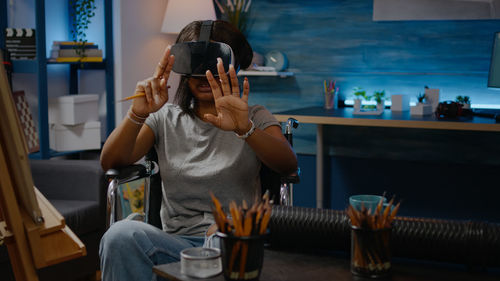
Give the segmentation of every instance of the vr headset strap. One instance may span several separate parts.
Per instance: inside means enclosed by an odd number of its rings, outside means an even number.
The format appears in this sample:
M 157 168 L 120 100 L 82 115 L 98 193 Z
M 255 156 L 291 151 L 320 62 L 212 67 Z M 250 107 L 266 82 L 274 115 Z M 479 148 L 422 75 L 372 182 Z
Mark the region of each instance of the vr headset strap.
M 208 44 L 210 40 L 211 32 L 213 21 L 211 20 L 206 20 L 208 21 L 203 21 L 202 24 L 199 37 L 198 42 L 206 42 L 206 44 Z

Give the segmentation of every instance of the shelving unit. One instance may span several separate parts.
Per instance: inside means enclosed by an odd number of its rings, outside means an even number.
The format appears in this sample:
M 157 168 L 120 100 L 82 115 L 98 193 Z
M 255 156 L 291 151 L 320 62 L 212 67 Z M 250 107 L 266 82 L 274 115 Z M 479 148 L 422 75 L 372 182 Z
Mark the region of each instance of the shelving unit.
M 38 129 L 40 144 L 40 152 L 29 154 L 29 158 L 46 159 L 56 156 L 80 152 L 79 151 L 67 152 L 58 152 L 49 149 L 48 101 L 47 66 L 53 64 L 61 64 L 68 65 L 70 76 L 70 94 L 78 94 L 78 70 L 83 69 L 105 69 L 106 93 L 106 135 L 109 135 L 115 126 L 114 89 L 114 71 L 113 67 L 114 63 L 113 50 L 112 27 L 112 0 L 104 0 L 104 7 L 105 43 L 106 47 L 104 59 L 102 63 L 61 63 L 47 62 L 46 53 L 45 4 L 45 0 L 34 0 L 35 4 L 36 32 L 36 38 L 37 56 L 36 60 L 21 60 L 13 61 L 13 72 L 24 73 L 37 73 L 38 105 Z M 4 31 L 7 26 L 7 17 L 5 12 L 5 16 L 2 14 L 0 25 L 1 30 L 0 43 L 2 47 L 5 46 Z M 0 11 L 6 10 L 7 5 L 6 0 L 0 0 Z
M 285 71 L 280 72 L 274 71 L 265 71 L 245 70 L 241 70 L 238 72 L 238 76 L 270 76 L 270 77 L 274 76 L 278 76 L 282 78 L 294 76 L 294 74 L 293 72 Z

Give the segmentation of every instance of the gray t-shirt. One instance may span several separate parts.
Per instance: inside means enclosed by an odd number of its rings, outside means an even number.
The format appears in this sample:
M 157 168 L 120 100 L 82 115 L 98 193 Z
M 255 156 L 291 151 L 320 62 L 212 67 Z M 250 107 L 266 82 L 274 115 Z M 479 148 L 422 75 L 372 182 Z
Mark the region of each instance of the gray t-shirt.
M 226 208 L 230 201 L 235 200 L 239 205 L 244 198 L 248 203 L 252 203 L 255 197 L 260 195 L 260 183 L 259 172 L 261 163 L 255 153 L 245 141 L 239 138 L 231 131 L 224 131 L 196 117 L 192 119 L 188 114 L 183 114 L 179 105 L 167 104 L 157 112 L 151 114 L 145 122 L 153 130 L 155 137 L 155 148 L 158 155 L 163 191 L 161 213 L 163 231 L 181 235 L 203 236 L 206 230 L 214 221 L 211 212 L 212 203 L 210 197 L 211 190 Z M 257 128 L 264 129 L 272 125 L 281 125 L 265 107 L 256 105 L 249 108 L 249 117 L 254 123 Z

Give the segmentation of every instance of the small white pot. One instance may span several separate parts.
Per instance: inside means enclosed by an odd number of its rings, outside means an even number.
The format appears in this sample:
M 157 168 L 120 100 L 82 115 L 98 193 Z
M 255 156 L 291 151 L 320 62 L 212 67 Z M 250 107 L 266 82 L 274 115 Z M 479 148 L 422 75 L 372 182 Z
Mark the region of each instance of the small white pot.
M 354 111 L 359 111 L 361 108 L 361 99 L 354 99 L 354 106 L 353 104 Z

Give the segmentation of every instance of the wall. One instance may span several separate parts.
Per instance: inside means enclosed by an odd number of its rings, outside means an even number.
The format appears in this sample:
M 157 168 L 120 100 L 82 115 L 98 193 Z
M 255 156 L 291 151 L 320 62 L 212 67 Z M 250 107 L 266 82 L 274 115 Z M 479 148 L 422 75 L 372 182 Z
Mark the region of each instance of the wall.
M 160 32 L 167 1 L 161 0 L 150 0 L 146 1 L 124 0 L 125 1 L 114 0 L 114 37 L 115 47 L 114 51 L 115 57 L 115 95 L 117 100 L 133 94 L 137 82 L 151 76 L 167 45 L 175 42 L 176 35 L 164 34 Z M 120 122 L 128 109 L 130 102 L 117 104 L 116 111 L 116 117 L 117 123 Z M 174 93 L 178 82 L 178 77 L 174 75 L 169 81 L 169 85 L 171 86 L 170 93 Z
M 262 104 L 274 112 L 301 107 L 323 105 L 323 79 L 334 79 L 338 82 L 343 98 L 349 99 L 354 87 L 361 86 L 370 94 L 374 91 L 383 89 L 389 94 L 408 94 L 415 103 L 417 94 L 422 93 L 425 85 L 441 89 L 441 100 L 455 99 L 456 95 L 469 95 L 475 107 L 500 107 L 500 91 L 486 88 L 494 32 L 500 31 L 500 20 L 446 21 L 400 21 L 372 22 L 372 0 L 344 1 L 313 0 L 309 1 L 287 0 L 254 0 L 253 5 L 253 23 L 248 38 L 255 51 L 264 54 L 271 50 L 282 50 L 288 57 L 291 69 L 296 75 L 290 78 L 249 77 L 251 85 L 250 102 Z M 500 152 L 495 144 L 499 137 L 486 134 L 460 134 L 413 130 L 390 130 L 378 128 L 343 128 L 333 127 L 324 132 L 328 140 L 325 161 L 325 207 L 343 210 L 349 195 L 359 193 L 394 194 L 404 199 L 401 215 L 423 216 L 500 221 L 500 217 L 494 210 L 498 193 L 498 175 Z M 301 124 L 294 134 L 295 149 L 299 154 L 299 164 L 302 170 L 302 182 L 295 186 L 295 204 L 302 206 L 315 207 L 315 125 Z
M 324 0 L 301 1 L 295 0 L 257 0 L 252 2 L 253 22 L 249 35 L 249 41 L 257 52 L 264 54 L 271 50 L 282 50 L 288 57 L 291 69 L 296 73 L 295 77 L 284 79 L 251 77 L 251 102 L 264 104 L 274 112 L 286 109 L 322 104 L 322 82 L 326 79 L 335 79 L 339 84 L 343 96 L 349 98 L 354 87 L 359 86 L 371 93 L 376 90 L 385 89 L 388 94 L 409 94 L 415 102 L 416 95 L 422 92 L 425 85 L 441 89 L 441 100 L 454 99 L 458 95 L 470 95 L 474 107 L 492 106 L 500 108 L 500 92 L 487 88 L 487 78 L 494 32 L 500 31 L 500 20 L 444 21 L 399 21 L 377 22 L 372 21 L 372 0 L 347 1 L 343 0 L 330 1 Z

